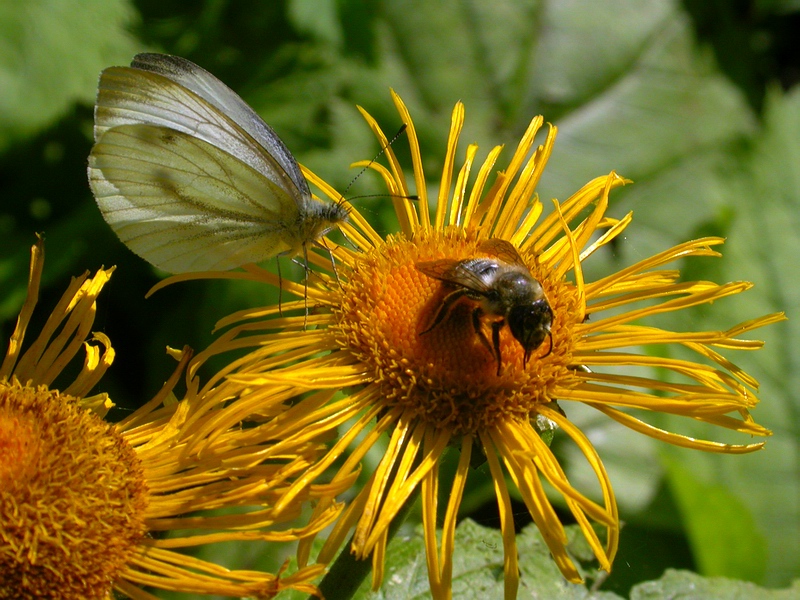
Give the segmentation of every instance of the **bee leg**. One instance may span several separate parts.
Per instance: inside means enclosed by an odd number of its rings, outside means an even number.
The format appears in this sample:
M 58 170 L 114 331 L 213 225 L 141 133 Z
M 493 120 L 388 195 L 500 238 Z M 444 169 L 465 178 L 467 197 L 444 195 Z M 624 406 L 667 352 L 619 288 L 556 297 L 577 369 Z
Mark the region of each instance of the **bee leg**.
M 502 364 L 501 360 L 500 339 L 500 332 L 505 323 L 504 319 L 500 321 L 496 321 L 492 323 L 492 340 L 497 362 L 497 376 L 499 376 L 501 372 L 501 368 Z
M 505 321 L 496 322 L 492 324 L 492 344 L 488 339 L 483 331 L 482 322 L 481 318 L 485 314 L 479 305 L 472 313 L 472 320 L 474 329 L 480 340 L 489 352 L 495 356 L 498 365 L 497 374 L 500 375 L 501 363 L 501 357 L 499 343 L 499 332 Z
M 480 306 L 478 306 L 473 310 L 472 317 L 472 321 L 475 332 L 488 351 L 494 355 L 495 351 L 483 331 L 481 319 L 484 313 Z
M 432 324 L 418 335 L 423 335 L 434 329 L 439 323 L 443 321 L 453 304 L 461 298 L 466 292 L 462 289 L 457 289 L 447 295 L 443 300 L 435 316 Z
M 552 334 L 549 330 L 548 333 L 550 344 L 548 352 L 541 358 L 543 358 L 548 356 L 552 353 L 553 349 L 553 338 Z

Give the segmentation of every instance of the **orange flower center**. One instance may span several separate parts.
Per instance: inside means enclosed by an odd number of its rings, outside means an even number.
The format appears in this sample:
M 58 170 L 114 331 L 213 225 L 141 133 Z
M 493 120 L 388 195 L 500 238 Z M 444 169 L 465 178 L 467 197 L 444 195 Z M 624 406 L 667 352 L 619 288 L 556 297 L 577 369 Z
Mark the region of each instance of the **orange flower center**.
M 433 278 L 416 268 L 419 263 L 442 259 L 455 261 L 488 256 L 479 250 L 479 240 L 457 227 L 444 232 L 418 233 L 413 242 L 401 237 L 388 237 L 385 244 L 360 258 L 342 289 L 338 317 L 341 344 L 373 368 L 387 406 L 403 404 L 419 418 L 454 429 L 458 433 L 472 433 L 510 414 L 527 420 L 535 411 L 537 404 L 551 401 L 550 390 L 558 378 L 564 386 L 573 347 L 573 331 L 579 312 L 575 309 L 577 298 L 575 287 L 568 282 L 555 280 L 546 266 L 524 256 L 530 274 L 541 284 L 554 315 L 550 333 L 524 364 L 524 348 L 512 333 L 504 317 L 482 309 L 482 298 L 454 292 L 464 291 L 463 286 Z M 499 329 L 500 374 L 493 347 L 492 323 Z M 438 314 L 449 296 L 452 301 L 444 313 Z
M 148 494 L 139 460 L 133 450 L 112 426 L 79 405 L 78 400 L 42 386 L 36 389 L 21 385 L 16 381 L 0 380 L 0 494 L 0 552 L 0 597 L 61 598 L 106 598 L 134 549 L 147 532 L 144 520 Z

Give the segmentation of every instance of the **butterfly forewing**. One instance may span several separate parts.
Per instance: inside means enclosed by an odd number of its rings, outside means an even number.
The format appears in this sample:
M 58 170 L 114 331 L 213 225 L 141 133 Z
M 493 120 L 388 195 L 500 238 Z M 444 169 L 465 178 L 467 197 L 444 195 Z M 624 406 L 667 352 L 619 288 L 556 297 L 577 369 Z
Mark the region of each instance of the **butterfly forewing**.
M 233 161 L 221 150 L 197 138 L 169 129 L 144 125 L 125 125 L 107 131 L 93 149 L 89 161 L 90 182 L 105 218 L 123 242 L 154 265 L 170 272 L 231 269 L 246 262 L 256 262 L 291 249 L 285 240 L 291 238 L 290 232 L 281 231 L 283 224 L 297 218 L 297 206 L 281 200 L 282 190 L 244 163 Z
M 291 179 L 304 198 L 310 197 L 307 183 L 292 155 L 277 135 L 246 102 L 225 84 L 206 70 L 183 58 L 161 54 L 145 53 L 136 56 L 131 64 L 133 68 L 149 71 L 163 76 L 193 92 L 229 117 L 245 132 L 254 139 Z
M 95 142 L 99 141 L 107 129 L 122 125 L 139 124 L 161 126 L 197 137 L 213 145 L 248 165 L 289 192 L 295 202 L 302 202 L 301 193 L 294 181 L 278 163 L 251 136 L 246 133 L 230 118 L 216 107 L 183 86 L 159 74 L 126 67 L 112 67 L 104 71 L 101 75 L 95 112 Z

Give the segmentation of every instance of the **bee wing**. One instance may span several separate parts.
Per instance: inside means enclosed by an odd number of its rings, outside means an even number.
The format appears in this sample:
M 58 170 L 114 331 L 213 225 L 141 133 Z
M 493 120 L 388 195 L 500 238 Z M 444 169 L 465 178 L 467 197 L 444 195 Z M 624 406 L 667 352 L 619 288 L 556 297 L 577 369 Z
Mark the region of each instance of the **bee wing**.
M 506 263 L 523 267 L 527 270 L 525 263 L 514 246 L 506 240 L 498 238 L 493 238 L 481 242 L 478 246 L 478 250 L 486 253 L 497 258 Z
M 257 262 L 294 248 L 298 244 L 285 224 L 295 222 L 299 210 L 282 188 L 246 163 L 231 159 L 230 155 L 219 147 L 190 134 L 159 126 L 134 124 L 115 126 L 101 134 L 89 157 L 89 177 L 91 186 L 104 217 L 121 240 L 135 252 L 156 266 L 170 272 L 231 269 L 249 262 Z
M 438 259 L 440 260 L 416 263 L 416 267 L 419 271 L 428 276 L 445 282 L 463 287 L 480 294 L 485 294 L 490 291 L 490 287 L 489 282 L 482 278 L 477 271 L 469 266 L 475 261 L 466 260 Z
M 294 159 L 276 135 L 241 98 L 211 74 L 186 60 L 164 55 L 146 54 L 136 56 L 132 67 L 110 67 L 101 73 L 95 112 L 95 141 L 99 141 L 107 130 L 121 125 L 140 124 L 161 126 L 194 136 L 216 147 L 249 166 L 284 190 L 286 197 L 303 208 L 312 201 L 307 184 Z

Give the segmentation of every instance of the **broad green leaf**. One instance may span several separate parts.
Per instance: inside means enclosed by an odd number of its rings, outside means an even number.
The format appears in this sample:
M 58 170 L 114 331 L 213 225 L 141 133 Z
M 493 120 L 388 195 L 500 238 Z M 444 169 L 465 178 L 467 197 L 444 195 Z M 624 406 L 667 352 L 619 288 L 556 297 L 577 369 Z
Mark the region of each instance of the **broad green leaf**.
M 668 239 L 686 235 L 708 209 L 708 180 L 714 181 L 713 163 L 697 167 L 692 171 L 704 174 L 698 179 L 680 168 L 710 154 L 725 153 L 731 144 L 754 130 L 755 120 L 740 93 L 716 71 L 708 53 L 698 49 L 684 15 L 673 8 L 657 23 L 647 20 L 642 25 L 650 28 L 645 43 L 632 49 L 623 68 L 606 73 L 608 84 L 558 119 L 559 137 L 539 192 L 542 197 L 565 198 L 588 180 L 613 170 L 633 180 L 635 184 L 614 195 L 615 213 L 621 215 L 631 209 L 635 210 L 635 220 L 626 235 L 637 240 L 633 258 L 641 258 L 666 240 L 663 234 L 653 238 L 650 228 L 669 232 Z M 587 72 L 593 68 L 593 62 L 585 61 Z M 652 219 L 647 218 L 649 211 L 657 211 Z M 607 19 L 616 19 L 610 10 Z
M 661 32 L 668 24 L 682 18 L 673 3 L 663 1 L 634 3 L 622 0 L 586 3 L 579 0 L 568 0 L 556 2 L 543 2 L 532 71 L 528 79 L 524 109 L 530 113 L 540 110 L 542 105 L 549 106 L 547 111 L 568 112 L 580 107 L 586 108 L 605 97 L 620 84 L 629 78 L 643 79 L 646 57 L 661 45 Z M 554 119 L 560 115 L 555 114 L 548 118 Z
M 790 589 L 767 589 L 751 583 L 718 577 L 714 578 L 706 578 L 687 571 L 667 570 L 661 579 L 640 584 L 634 587 L 631 593 L 630 600 L 660 600 L 666 598 L 674 600 L 690 600 L 695 599 L 716 600 L 792 600 L 800 596 L 800 580 L 796 580 Z
M 722 225 L 728 242 L 721 248 L 724 258 L 698 260 L 689 265 L 692 278 L 709 278 L 717 281 L 750 280 L 756 287 L 739 297 L 726 300 L 684 316 L 667 319 L 667 326 L 682 330 L 723 329 L 763 314 L 785 310 L 791 320 L 741 336 L 766 341 L 765 347 L 757 352 L 723 352 L 726 356 L 758 379 L 761 385 L 756 393 L 762 402 L 752 411 L 754 419 L 774 431 L 764 450 L 747 456 L 712 455 L 665 447 L 670 461 L 679 461 L 704 487 L 724 486 L 746 506 L 767 543 L 766 573 L 761 581 L 768 585 L 785 585 L 800 572 L 800 508 L 796 500 L 800 492 L 798 461 L 800 433 L 800 401 L 796 392 L 799 382 L 795 347 L 799 332 L 792 310 L 800 304 L 800 290 L 794 276 L 795 257 L 800 248 L 797 234 L 800 194 L 796 168 L 800 155 L 800 122 L 797 117 L 800 95 L 772 94 L 767 103 L 764 128 L 755 139 L 751 152 L 738 154 L 739 167 L 719 171 L 719 186 L 731 216 L 699 225 L 698 234 Z M 759 441 L 732 435 L 681 418 L 657 418 L 657 425 L 694 437 L 741 443 Z M 727 546 L 731 555 L 725 562 L 734 563 L 738 548 Z M 706 550 L 695 546 L 694 554 L 701 557 Z
M 336 3 L 332 0 L 294 0 L 288 4 L 290 18 L 291 18 L 298 31 L 311 34 L 318 39 L 326 42 L 334 46 L 341 46 L 343 34 L 336 17 Z
M 684 518 L 700 573 L 711 576 L 723 576 L 752 581 L 761 581 L 766 569 L 766 540 L 757 528 L 752 515 L 744 503 L 726 487 L 721 485 L 708 485 L 695 476 L 688 466 L 667 458 L 666 463 L 671 488 Z
M 498 530 L 481 526 L 468 519 L 461 522 L 456 529 L 455 550 L 453 565 L 453 598 L 482 600 L 503 597 L 503 549 L 502 538 Z M 620 597 L 610 592 L 590 592 L 585 586 L 567 583 L 553 561 L 537 527 L 530 525 L 517 535 L 520 572 L 520 583 L 517 599 L 541 598 L 571 600 L 585 599 L 616 600 Z M 414 599 L 430 598 L 422 528 L 417 528 L 412 534 L 395 538 L 388 547 L 384 584 L 377 593 L 369 592 L 370 581 L 364 583 L 355 598 L 367 600 Z M 586 546 L 577 527 L 568 527 L 569 548 L 577 558 L 586 558 Z
M 24 2 L 5 2 L 0 5 L 0 93 L 0 151 L 13 140 L 40 130 L 59 118 L 76 102 L 92 103 L 96 91 L 96 84 L 99 71 L 111 64 L 126 64 L 134 52 L 135 42 L 127 31 L 134 19 L 134 12 L 127 0 L 32 0 Z

